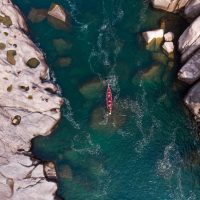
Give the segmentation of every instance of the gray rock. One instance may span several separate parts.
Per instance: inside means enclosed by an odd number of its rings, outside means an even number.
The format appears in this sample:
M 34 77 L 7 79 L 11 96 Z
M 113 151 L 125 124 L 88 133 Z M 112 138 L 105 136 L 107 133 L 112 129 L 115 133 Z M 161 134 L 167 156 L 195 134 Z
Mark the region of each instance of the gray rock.
M 187 18 L 195 18 L 199 16 L 200 14 L 200 0 L 192 0 L 185 8 L 184 13 Z
M 179 39 L 178 44 L 179 49 L 182 55 L 182 62 L 185 62 L 200 46 L 200 17 L 198 17 L 183 33 Z
M 185 103 L 194 115 L 196 120 L 199 121 L 200 121 L 200 82 L 197 83 L 191 88 L 189 92 L 186 96 L 184 100 L 185 102 Z
M 185 64 L 180 70 L 178 74 L 178 78 L 183 81 L 189 84 L 192 84 L 193 83 L 200 78 L 200 50 L 198 50 Z

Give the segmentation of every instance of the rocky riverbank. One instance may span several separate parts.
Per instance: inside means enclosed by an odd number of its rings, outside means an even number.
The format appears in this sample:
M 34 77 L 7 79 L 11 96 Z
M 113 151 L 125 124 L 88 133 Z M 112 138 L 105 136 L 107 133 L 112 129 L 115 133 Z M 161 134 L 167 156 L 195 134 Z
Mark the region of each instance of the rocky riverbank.
M 155 8 L 167 11 L 176 13 L 178 12 L 185 17 L 190 24 L 188 28 L 183 32 L 178 41 L 178 49 L 181 54 L 181 61 L 182 65 L 178 73 L 178 79 L 188 84 L 192 85 L 191 88 L 185 98 L 184 101 L 187 106 L 191 111 L 194 115 L 196 120 L 200 122 L 200 80 L 199 82 L 200 76 L 200 1 L 198 0 L 152 0 L 152 4 Z M 156 34 L 155 33 L 155 38 L 159 39 Z
M 30 153 L 31 143 L 31 139 L 39 135 L 45 136 L 51 133 L 53 128 L 55 127 L 60 118 L 60 108 L 63 102 L 62 98 L 57 95 L 59 89 L 49 81 L 49 69 L 45 62 L 44 55 L 28 37 L 26 34 L 27 30 L 26 24 L 18 8 L 12 4 L 11 0 L 0 0 L 0 89 L 0 119 L 1 123 L 0 130 L 0 200 L 24 200 L 28 199 L 35 200 L 48 200 L 55 199 L 55 195 L 57 188 L 57 184 L 46 179 L 47 178 L 52 179 L 56 178 L 55 168 L 53 163 L 46 163 L 45 166 L 37 160 L 32 158 Z

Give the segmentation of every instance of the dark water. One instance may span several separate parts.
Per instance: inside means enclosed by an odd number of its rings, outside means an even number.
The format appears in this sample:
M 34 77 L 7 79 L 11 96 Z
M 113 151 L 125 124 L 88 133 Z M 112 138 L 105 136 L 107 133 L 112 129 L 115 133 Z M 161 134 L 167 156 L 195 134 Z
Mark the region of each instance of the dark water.
M 200 199 L 200 172 L 199 141 L 195 136 L 196 130 L 182 102 L 187 89 L 176 80 L 176 74 L 178 67 L 178 54 L 173 61 L 168 60 L 160 50 L 148 51 L 145 47 L 140 32 L 154 28 L 159 28 L 159 22 L 161 18 L 167 19 L 167 30 L 175 29 L 177 37 L 184 30 L 185 22 L 180 17 L 154 10 L 150 7 L 147 0 L 57 0 L 69 13 L 71 17 L 69 30 L 57 30 L 46 20 L 39 23 L 33 23 L 27 20 L 30 30 L 30 35 L 46 55 L 47 62 L 50 67 L 53 79 L 60 86 L 65 102 L 62 111 L 62 118 L 57 128 L 53 134 L 47 137 L 39 137 L 33 141 L 33 152 L 39 158 L 45 160 L 53 160 L 57 165 L 57 170 L 59 178 L 59 187 L 58 194 L 67 200 L 131 200 Z M 27 17 L 31 8 L 41 8 L 48 9 L 53 0 L 14 0 Z M 109 81 L 113 90 L 114 102 L 114 109 L 111 117 L 107 117 L 105 111 L 105 85 Z M 61 67 L 58 58 L 71 58 L 69 66 Z M 60 44 L 55 48 L 56 39 L 63 39 L 66 43 L 64 47 Z

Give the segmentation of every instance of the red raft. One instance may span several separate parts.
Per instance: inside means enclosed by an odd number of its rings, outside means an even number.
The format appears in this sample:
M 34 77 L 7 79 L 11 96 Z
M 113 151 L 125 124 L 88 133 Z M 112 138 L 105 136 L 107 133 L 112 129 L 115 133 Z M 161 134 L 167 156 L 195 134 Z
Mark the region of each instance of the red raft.
M 112 94 L 109 83 L 107 87 L 106 97 L 106 101 L 108 113 L 111 115 L 112 111 L 112 104 L 113 106 L 112 99 Z

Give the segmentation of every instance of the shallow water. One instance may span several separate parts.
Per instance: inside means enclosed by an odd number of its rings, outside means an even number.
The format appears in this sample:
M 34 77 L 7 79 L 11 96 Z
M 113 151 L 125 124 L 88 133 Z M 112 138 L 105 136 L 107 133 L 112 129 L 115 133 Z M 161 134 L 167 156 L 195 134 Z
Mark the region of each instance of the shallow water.
M 184 20 L 177 16 L 167 13 L 154 10 L 150 7 L 147 0 L 101 0 L 97 1 L 89 0 L 57 0 L 69 13 L 71 17 L 71 26 L 69 30 L 57 30 L 46 20 L 39 23 L 33 23 L 27 20 L 30 30 L 30 35 L 45 54 L 47 62 L 50 67 L 52 80 L 56 81 L 60 87 L 66 104 L 62 107 L 62 119 L 53 134 L 47 137 L 38 137 L 33 142 L 33 153 L 42 160 L 52 160 L 56 163 L 59 180 L 59 187 L 58 194 L 67 200 L 120 200 L 191 199 L 200 199 L 200 171 L 199 142 L 195 135 L 196 128 L 182 102 L 187 89 L 176 80 L 176 74 L 178 67 L 178 54 L 173 62 L 166 59 L 160 49 L 152 51 L 146 50 L 140 32 L 154 28 L 159 28 L 159 22 L 162 17 L 167 18 L 168 25 L 167 30 L 176 29 L 176 38 L 184 30 L 185 24 Z M 41 8 L 48 9 L 53 0 L 14 0 L 27 18 L 30 8 Z M 108 81 L 111 85 L 114 98 L 114 109 L 111 117 L 106 116 L 105 109 L 105 86 Z M 63 57 L 72 58 L 70 65 L 63 67 L 59 66 L 58 59 Z M 55 39 L 62 39 L 68 44 L 63 47 L 55 47 Z

